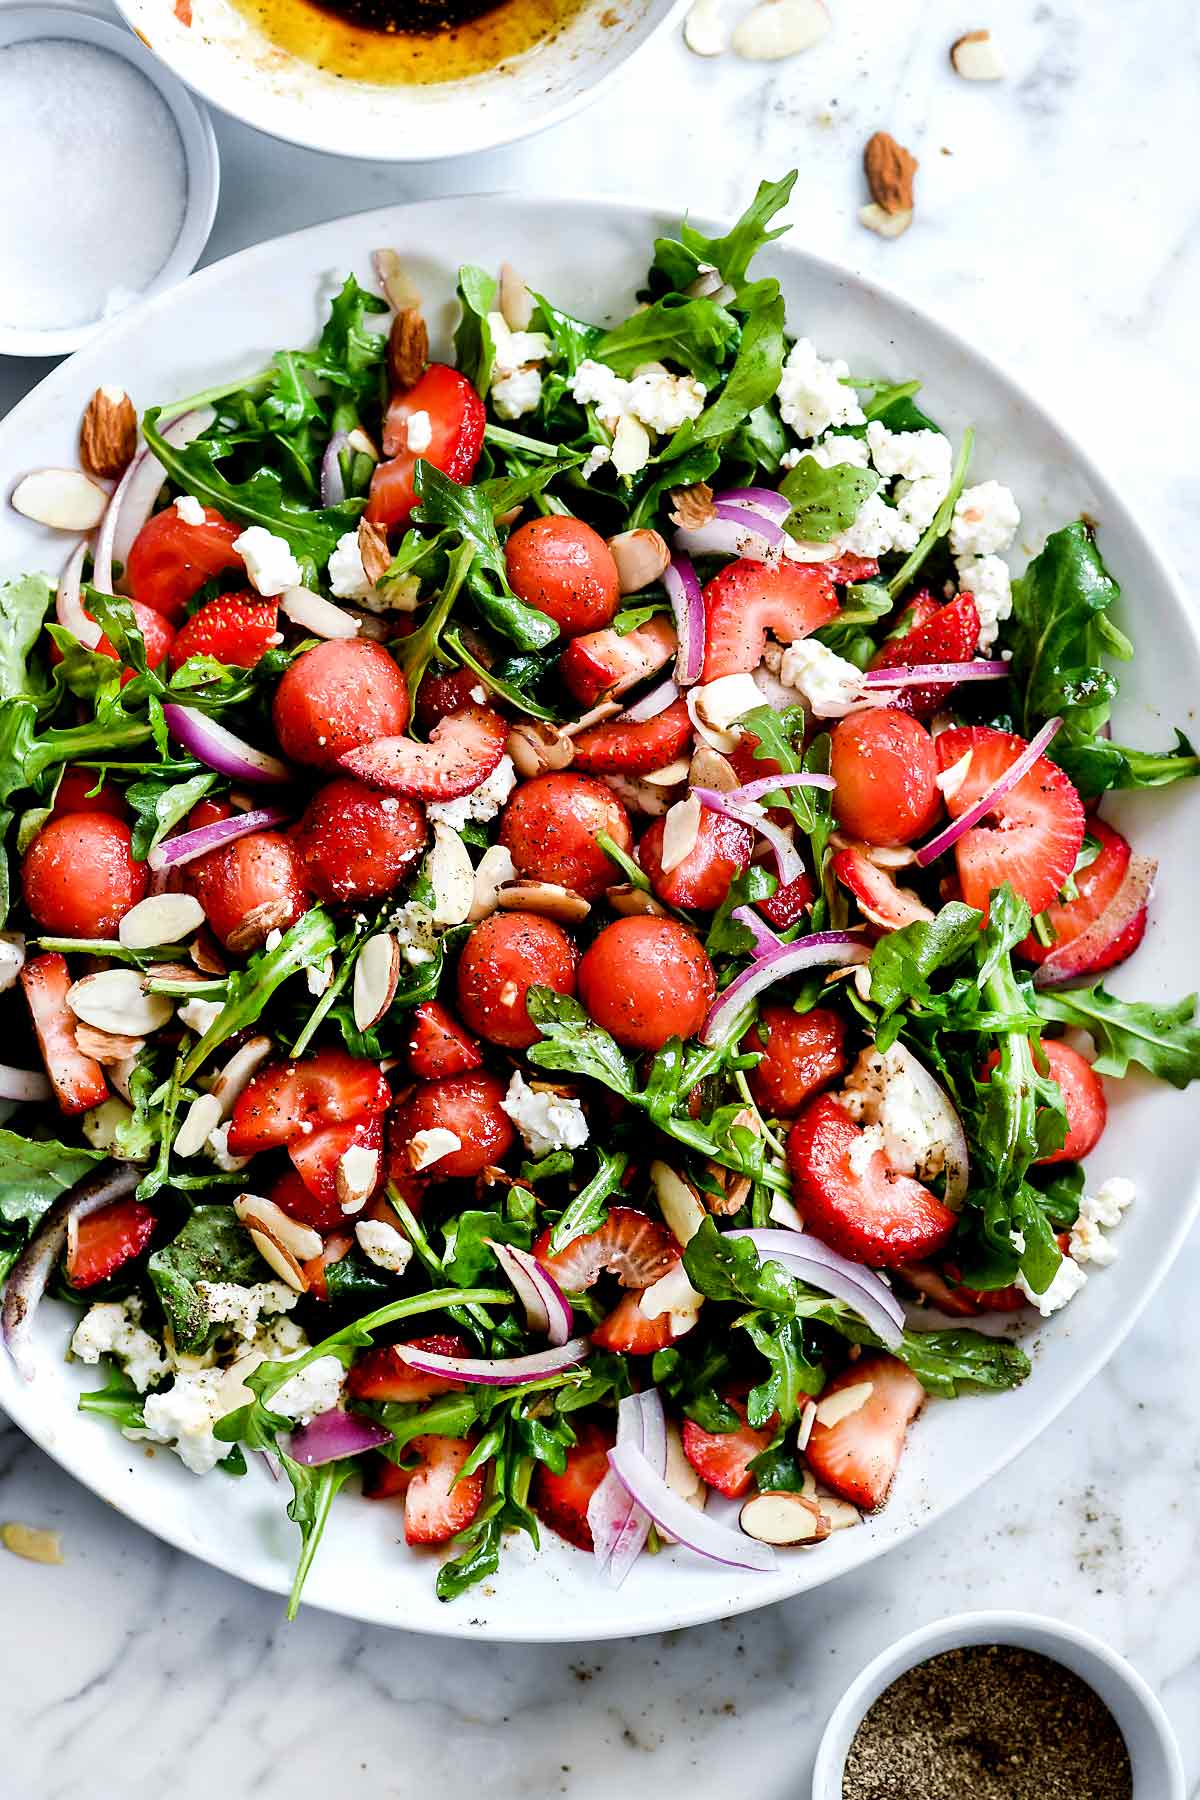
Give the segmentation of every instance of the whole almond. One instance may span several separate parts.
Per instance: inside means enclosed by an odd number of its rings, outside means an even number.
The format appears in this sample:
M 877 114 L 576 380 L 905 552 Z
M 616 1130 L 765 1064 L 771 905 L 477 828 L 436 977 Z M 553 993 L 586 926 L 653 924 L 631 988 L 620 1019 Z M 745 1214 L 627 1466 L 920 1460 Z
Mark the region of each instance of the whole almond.
M 117 478 L 122 475 L 135 455 L 137 443 L 137 417 L 131 401 L 123 389 L 113 386 L 97 388 L 84 413 L 80 436 L 81 461 L 88 472 L 102 478 Z
M 872 200 L 888 214 L 912 213 L 914 205 L 913 181 L 919 165 L 917 159 L 888 133 L 881 131 L 873 134 L 864 149 L 864 168 Z
M 389 375 L 394 389 L 405 390 L 413 387 L 423 372 L 428 358 L 429 344 L 427 327 L 420 311 L 414 305 L 397 312 L 389 334 L 387 356 Z

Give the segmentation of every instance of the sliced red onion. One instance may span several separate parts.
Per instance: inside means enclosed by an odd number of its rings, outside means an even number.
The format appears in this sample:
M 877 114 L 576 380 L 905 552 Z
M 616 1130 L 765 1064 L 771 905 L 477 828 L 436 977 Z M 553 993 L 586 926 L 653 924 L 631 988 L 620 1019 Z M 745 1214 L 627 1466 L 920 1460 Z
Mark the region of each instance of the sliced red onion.
M 22 1069 L 0 1064 L 0 1100 L 28 1103 L 36 1103 L 48 1100 L 52 1097 L 52 1087 L 46 1076 L 39 1071 Z
M 81 597 L 82 572 L 88 546 L 85 539 L 76 546 L 63 570 L 57 589 L 55 610 L 58 624 L 73 635 L 87 649 L 94 651 L 102 640 L 103 634 L 101 628 L 83 609 Z
M 761 486 L 727 490 L 714 494 L 713 498 L 715 507 L 733 507 L 758 513 L 782 526 L 792 512 L 792 505 L 786 496 L 776 491 Z
M 359 1415 L 336 1407 L 312 1418 L 306 1425 L 290 1435 L 289 1453 L 292 1460 L 306 1467 L 314 1467 L 374 1449 L 392 1441 L 392 1434 L 387 1428 Z
M 349 437 L 345 431 L 339 431 L 332 436 L 323 456 L 320 469 L 320 499 L 322 507 L 329 507 L 341 504 L 346 499 L 345 484 L 340 461 L 341 452 L 349 446 Z
M 752 906 L 745 904 L 733 909 L 732 917 L 750 931 L 754 939 L 754 948 L 752 953 L 756 959 L 764 955 L 770 955 L 785 947 L 777 934 L 763 919 Z
M 925 685 L 929 683 L 954 684 L 970 681 L 998 679 L 1011 675 L 1010 665 L 1002 660 L 977 659 L 971 661 L 914 665 L 895 665 L 869 670 L 864 674 L 864 686 L 871 688 L 887 688 Z
M 232 815 L 228 818 L 167 838 L 148 852 L 147 863 L 152 872 L 158 873 L 185 864 L 254 832 L 269 829 L 291 817 L 289 810 L 281 807 L 267 807 Z
M 723 990 L 710 1011 L 701 1032 L 701 1041 L 709 1045 L 720 1044 L 748 1002 L 779 981 L 813 967 L 846 964 L 866 960 L 870 953 L 868 946 L 848 932 L 833 931 L 815 934 L 762 953 Z
M 832 791 L 837 784 L 831 775 L 820 773 L 786 773 L 775 776 L 762 777 L 725 793 L 724 798 L 735 805 L 742 805 L 759 802 L 764 795 L 771 792 L 804 787 Z
M 889 1287 L 871 1270 L 844 1257 L 807 1232 L 765 1228 L 739 1228 L 722 1234 L 729 1237 L 750 1239 L 763 1257 L 779 1261 L 790 1273 L 851 1306 L 877 1336 L 892 1350 L 901 1343 L 905 1320 L 902 1304 Z
M 31 1239 L 11 1269 L 5 1290 L 2 1317 L 3 1340 L 16 1368 L 25 1381 L 32 1381 L 37 1373 L 31 1347 L 33 1315 L 67 1241 L 69 1229 L 107 1205 L 133 1191 L 144 1171 L 129 1163 L 107 1163 L 63 1194 L 44 1216 Z
M 197 709 L 173 703 L 163 705 L 163 715 L 172 734 L 204 764 L 230 779 L 251 784 L 284 783 L 292 779 L 292 771 L 280 760 L 247 744 L 223 726 Z
M 552 1346 L 560 1347 L 568 1343 L 573 1323 L 573 1310 L 556 1282 L 532 1255 L 516 1247 L 489 1238 L 484 1240 L 494 1252 L 523 1305 L 529 1329 L 546 1333 Z
M 679 698 L 679 689 L 674 680 L 667 679 L 649 691 L 620 715 L 622 720 L 634 723 L 646 722 L 662 713 Z
M 776 1571 L 779 1563 L 772 1547 L 719 1524 L 674 1493 L 634 1444 L 619 1444 L 607 1454 L 610 1467 L 633 1500 L 675 1541 L 709 1559 L 726 1565 L 764 1572 Z
M 734 507 L 724 509 L 727 516 L 717 516 L 699 527 L 677 529 L 673 541 L 675 555 L 724 555 L 764 562 L 771 560 L 777 543 L 785 537 L 779 527 L 759 514 Z
M 1149 901 L 1158 865 L 1154 860 L 1133 853 L 1117 892 L 1098 917 L 1080 935 L 1057 951 L 1053 951 L 1035 971 L 1033 984 L 1041 989 L 1064 983 L 1087 973 L 1094 962 L 1122 933 Z
M 732 795 L 708 788 L 696 787 L 691 791 L 705 809 L 731 818 L 747 826 L 769 842 L 773 851 L 781 885 L 785 886 L 805 873 L 803 860 L 788 830 L 771 820 L 765 810 L 755 802 L 740 806 L 734 803 Z
M 592 1350 L 587 1338 L 577 1338 L 543 1352 L 509 1359 L 480 1359 L 445 1356 L 402 1344 L 394 1346 L 396 1354 L 408 1365 L 420 1373 L 460 1380 L 470 1384 L 502 1386 L 516 1386 L 561 1372 L 585 1360 Z
M 772 518 L 759 511 L 738 506 L 716 504 L 713 509 L 717 519 L 744 529 L 748 522 L 752 522 L 754 532 L 767 542 L 775 550 L 783 543 L 785 534 L 781 526 Z
M 915 852 L 918 866 L 925 867 L 938 858 L 992 809 L 996 802 L 1013 789 L 1033 767 L 1052 741 L 1063 723 L 1062 718 L 1056 716 L 1046 723 L 1000 778 L 958 818 Z
M 663 574 L 663 584 L 671 603 L 675 621 L 678 644 L 675 666 L 675 681 L 680 686 L 689 686 L 699 681 L 703 669 L 706 633 L 703 594 L 692 563 L 687 555 L 674 555 Z
M 611 1469 L 592 1495 L 587 1512 L 598 1567 L 616 1588 L 622 1584 L 645 1544 L 651 1524 L 650 1516 L 633 1500 Z M 647 1392 L 624 1397 L 618 1407 L 617 1443 L 636 1447 L 656 1473 L 666 1476 L 666 1424 L 660 1397 L 654 1388 Z
M 143 448 L 129 466 L 112 496 L 97 538 L 93 584 L 100 592 L 113 593 L 113 563 L 127 564 L 132 544 L 153 510 L 166 479 L 166 472 L 148 447 Z M 215 417 L 214 408 L 204 406 L 182 414 L 163 429 L 160 435 L 172 448 L 181 449 L 207 430 Z

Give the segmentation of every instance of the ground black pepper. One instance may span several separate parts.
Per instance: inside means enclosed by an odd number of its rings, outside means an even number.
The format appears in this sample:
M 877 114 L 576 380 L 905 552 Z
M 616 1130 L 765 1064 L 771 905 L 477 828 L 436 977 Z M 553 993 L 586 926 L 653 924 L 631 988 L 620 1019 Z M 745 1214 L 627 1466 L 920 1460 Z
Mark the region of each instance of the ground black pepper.
M 948 1651 L 907 1671 L 879 1697 L 863 1719 L 847 1754 L 841 1800 L 1133 1800 L 1132 1773 L 1125 1742 L 1110 1711 L 1086 1683 L 1050 1658 L 1009 1645 L 979 1645 Z

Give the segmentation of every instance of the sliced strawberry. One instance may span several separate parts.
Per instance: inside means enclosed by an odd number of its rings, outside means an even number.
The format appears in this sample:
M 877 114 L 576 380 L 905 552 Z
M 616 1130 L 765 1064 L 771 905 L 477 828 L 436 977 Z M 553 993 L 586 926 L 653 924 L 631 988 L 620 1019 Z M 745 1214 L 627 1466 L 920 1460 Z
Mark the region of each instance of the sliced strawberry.
M 329 1225 L 315 1227 L 321 1231 L 342 1223 L 344 1219 L 337 1192 L 337 1173 L 339 1162 L 346 1151 L 359 1146 L 376 1158 L 377 1181 L 381 1178 L 383 1166 L 383 1119 L 381 1114 L 370 1114 L 356 1119 L 332 1124 L 295 1137 L 288 1143 L 288 1154 L 295 1170 L 310 1193 L 330 1216 Z
M 665 819 L 654 820 L 638 845 L 638 859 L 657 897 L 667 905 L 713 912 L 726 899 L 732 881 L 749 867 L 756 837 L 749 827 L 720 813 L 705 810 L 701 813 L 696 840 L 682 860 L 665 873 L 662 867 L 662 851 L 665 834 Z
M 344 1259 L 354 1247 L 355 1239 L 347 1231 L 337 1231 L 326 1237 L 320 1255 L 301 1265 L 307 1284 L 308 1298 L 323 1302 L 328 1301 L 329 1297 L 326 1274 L 328 1268 Z M 291 1171 L 287 1179 L 295 1182 L 297 1187 L 304 1187 Z M 277 1191 L 271 1195 L 280 1205 Z
M 590 1551 L 595 1548 L 586 1512 L 592 1496 L 608 1473 L 608 1452 L 616 1441 L 612 1429 L 591 1420 L 575 1422 L 577 1442 L 566 1451 L 566 1468 L 562 1474 L 556 1474 L 543 1462 L 537 1464 L 530 1488 L 530 1504 L 541 1522 L 581 1550 Z
M 471 1438 L 459 1439 L 437 1436 L 422 1436 L 412 1439 L 409 1449 L 423 1460 L 413 1474 L 405 1493 L 405 1539 L 409 1545 L 445 1543 L 471 1523 L 482 1501 L 484 1488 L 483 1471 L 477 1471 L 459 1480 L 460 1472 L 475 1446 Z
M 673 623 L 664 615 L 655 615 L 643 625 L 623 635 L 608 627 L 570 640 L 559 659 L 559 673 L 569 692 L 587 707 L 604 698 L 621 694 L 662 669 L 676 655 L 677 641 Z
M 830 1426 L 815 1421 L 804 1454 L 815 1476 L 834 1493 L 867 1511 L 880 1507 L 888 1496 L 903 1452 L 908 1426 L 924 1405 L 925 1394 L 920 1382 L 902 1362 L 882 1352 L 863 1355 L 828 1383 L 821 1396 L 822 1402 L 852 1387 L 870 1387 L 862 1405 Z
M 848 1065 L 845 1049 L 846 1022 L 841 1014 L 820 1005 L 800 1014 L 787 1005 L 768 1001 L 761 1008 L 759 1017 L 748 1029 L 741 1045 L 743 1053 L 758 1053 L 761 1059 L 747 1075 L 751 1092 L 758 1105 L 773 1118 L 793 1118 L 812 1095 L 838 1078 Z
M 473 704 L 445 717 L 434 729 L 427 744 L 407 737 L 382 738 L 340 756 L 338 765 L 376 787 L 423 800 L 446 800 L 472 792 L 496 769 L 504 753 L 508 724 L 496 711 Z
M 1046 945 L 1033 931 L 1020 945 L 1019 954 L 1027 961 L 1039 966 L 1052 957 L 1062 977 L 1099 973 L 1121 961 L 1137 947 L 1145 930 L 1146 908 L 1144 904 L 1130 917 L 1112 915 L 1114 931 L 1107 945 L 1088 954 L 1086 945 L 1082 959 L 1072 954 L 1072 946 L 1103 919 L 1127 885 L 1131 864 L 1137 862 L 1125 837 L 1097 817 L 1087 821 L 1086 836 L 1097 841 L 1100 850 L 1091 863 L 1073 876 L 1077 897 L 1068 901 L 1056 899 L 1044 909 L 1052 941 Z
M 789 882 L 778 888 L 773 895 L 757 903 L 758 909 L 771 926 L 778 931 L 784 931 L 797 922 L 811 905 L 814 898 L 814 888 L 808 874 L 802 873 Z
M 87 1289 L 109 1279 L 146 1249 L 154 1233 L 156 1218 L 151 1208 L 131 1198 L 115 1201 L 82 1220 L 69 1244 L 66 1260 L 66 1278 L 74 1289 Z
M 457 483 L 469 482 L 482 448 L 486 417 L 484 405 L 470 382 L 459 372 L 443 364 L 431 364 L 412 387 L 392 397 L 384 423 L 383 447 L 388 460 L 380 463 L 373 474 L 366 518 L 386 528 L 407 524 L 416 503 L 415 474 L 417 460 L 425 460 Z M 418 452 L 408 449 L 408 421 L 423 413 L 431 435 L 424 448 Z
M 298 1222 L 324 1235 L 344 1227 L 347 1222 L 334 1192 L 320 1197 L 307 1185 L 297 1170 L 293 1168 L 287 1170 L 272 1183 L 269 1189 L 269 1198 L 289 1216 Z
M 420 1079 L 436 1079 L 468 1073 L 481 1066 L 483 1058 L 478 1043 L 445 1006 L 435 1000 L 418 1005 L 412 1014 L 407 1048 L 410 1070 Z
M 461 1389 L 466 1384 L 450 1378 L 421 1373 L 411 1368 L 399 1355 L 395 1347 L 389 1345 L 368 1349 L 357 1358 L 349 1373 L 348 1392 L 353 1397 L 381 1402 L 418 1402 Z M 409 1347 L 442 1356 L 469 1356 L 471 1351 L 466 1341 L 455 1333 L 438 1333 L 403 1342 Z
M 362 1480 L 362 1494 L 364 1498 L 375 1500 L 394 1498 L 405 1493 L 412 1479 L 414 1471 L 399 1466 L 379 1452 L 371 1452 L 367 1457 Z
M 991 893 L 1008 881 L 1036 915 L 1052 904 L 1073 869 L 1084 837 L 1086 821 L 1082 801 L 1066 774 L 1043 756 L 1023 778 L 996 802 L 984 819 L 963 834 L 954 847 L 963 900 L 986 913 Z M 1024 738 L 987 727 L 964 727 L 941 732 L 934 743 L 941 772 L 952 768 L 970 752 L 971 760 L 963 780 L 945 801 L 952 817 L 958 818 L 990 789 L 1027 747 Z
M 473 703 L 479 703 L 480 693 L 485 691 L 477 674 L 469 668 L 444 669 L 442 673 L 433 673 L 427 670 L 422 679 L 414 703 L 414 721 L 421 735 L 426 737 L 443 718 Z
M 741 1400 L 726 1396 L 726 1403 L 732 1407 L 742 1422 L 738 1430 L 727 1433 L 710 1433 L 688 1418 L 682 1424 L 682 1447 L 687 1460 L 707 1485 L 730 1498 L 739 1498 L 747 1492 L 754 1482 L 748 1465 L 770 1445 L 773 1428 L 753 1429 L 746 1422 L 746 1406 Z
M 786 559 L 772 565 L 741 558 L 722 569 L 704 588 L 706 639 L 703 679 L 705 683 L 733 674 L 753 671 L 762 660 L 769 631 L 782 643 L 793 643 L 832 621 L 838 609 L 835 587 L 821 565 L 801 565 Z
M 912 891 L 901 888 L 889 873 L 875 864 L 861 849 L 850 847 L 837 852 L 832 860 L 832 870 L 837 880 L 855 896 L 864 915 L 875 924 L 894 930 L 919 920 L 931 920 L 935 915 Z
M 824 561 L 820 566 L 831 581 L 840 586 L 871 581 L 879 574 L 879 564 L 877 560 L 847 552 L 835 558 Z
M 929 1265 L 912 1265 L 896 1270 L 906 1285 L 947 1315 L 957 1317 L 976 1316 L 975 1292 L 964 1287 L 950 1264 L 943 1264 L 944 1273 Z
M 1095 1148 L 1105 1128 L 1107 1120 L 1107 1103 L 1101 1080 L 1084 1057 L 1068 1045 L 1057 1039 L 1042 1039 L 1041 1050 L 1048 1064 L 1049 1076 L 1060 1088 L 1067 1119 L 1067 1134 L 1064 1144 L 1058 1149 L 1037 1159 L 1039 1165 L 1081 1160 Z M 998 1052 L 992 1051 L 984 1064 L 983 1080 L 989 1080 L 1000 1059 Z
M 926 1258 L 944 1247 L 955 1228 L 956 1216 L 915 1178 L 891 1170 L 881 1149 L 873 1151 L 858 1173 L 849 1158 L 864 1134 L 832 1096 L 824 1094 L 810 1103 L 791 1128 L 787 1144 L 788 1162 L 796 1189 L 796 1202 L 808 1229 L 842 1254 L 875 1267 L 894 1268 Z
M 65 958 L 59 953 L 45 953 L 25 963 L 19 976 L 42 1059 L 61 1112 L 76 1115 L 102 1103 L 110 1094 L 101 1064 L 80 1052 L 75 1041 L 75 1016 L 67 1005 L 66 996 L 72 981 Z
M 604 1272 L 616 1276 L 624 1288 L 642 1289 L 654 1283 L 679 1259 L 680 1246 L 665 1225 L 630 1207 L 612 1207 L 604 1224 L 596 1230 L 573 1238 L 556 1256 L 550 1252 L 550 1230 L 545 1231 L 534 1245 L 533 1254 L 561 1288 L 576 1293 L 591 1288 Z
M 890 637 L 872 659 L 871 668 L 879 668 L 969 661 L 978 647 L 980 623 L 974 599 L 969 593 L 964 593 L 940 608 L 926 595 L 919 597 L 933 606 L 933 613 L 920 616 L 915 600 L 901 617 L 902 624 L 906 616 L 911 618 L 911 628 L 901 637 Z M 898 688 L 888 700 L 888 706 L 927 719 L 944 704 L 954 689 L 945 683 L 921 687 Z
M 677 1334 L 673 1328 L 669 1311 L 651 1319 L 640 1308 L 640 1293 L 632 1292 L 622 1297 L 615 1309 L 594 1328 L 590 1335 L 592 1344 L 598 1348 L 621 1354 L 634 1355 L 651 1355 L 675 1342 Z
M 277 602 L 246 593 L 223 595 L 205 603 L 179 630 L 169 650 L 169 665 L 173 674 L 192 656 L 208 656 L 226 665 L 247 668 L 255 666 L 277 638 Z
M 343 1050 L 328 1048 L 296 1062 L 269 1064 L 255 1075 L 234 1106 L 228 1141 L 231 1155 L 252 1155 L 260 1150 L 288 1144 L 319 1126 L 347 1122 L 365 1115 L 385 1113 L 391 1101 L 390 1089 L 377 1063 L 353 1057 Z
M 601 774 L 616 773 L 638 776 L 665 768 L 686 752 L 691 741 L 693 727 L 685 701 L 681 698 L 650 719 L 639 723 L 616 719 L 581 732 L 573 740 L 573 769 Z

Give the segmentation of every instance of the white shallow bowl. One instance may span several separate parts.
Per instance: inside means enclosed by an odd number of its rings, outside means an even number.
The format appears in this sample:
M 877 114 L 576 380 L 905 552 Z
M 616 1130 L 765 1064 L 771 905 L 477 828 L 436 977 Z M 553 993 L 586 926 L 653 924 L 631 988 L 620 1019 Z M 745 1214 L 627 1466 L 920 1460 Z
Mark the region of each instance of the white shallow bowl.
M 1132 1764 L 1133 1800 L 1186 1800 L 1184 1770 L 1177 1740 L 1160 1702 L 1137 1670 L 1096 1637 L 1049 1617 L 1022 1612 L 985 1612 L 957 1615 L 929 1625 L 899 1640 L 878 1656 L 851 1684 L 829 1721 L 818 1748 L 811 1800 L 841 1800 L 845 1760 L 861 1721 L 879 1696 L 904 1673 L 929 1659 L 956 1648 L 992 1644 L 1013 1646 L 1042 1654 L 1070 1670 L 1091 1687 L 1111 1712 L 1124 1738 Z
M 729 1571 L 679 1550 L 641 1561 L 618 1593 L 596 1580 L 592 1559 L 550 1537 L 543 1555 L 514 1539 L 494 1580 L 450 1606 L 435 1600 L 431 1557 L 404 1549 L 392 1507 L 340 1499 L 306 1590 L 306 1602 L 365 1619 L 454 1636 L 573 1641 L 652 1632 L 733 1614 L 813 1588 L 895 1546 L 980 1487 L 1062 1412 L 1109 1357 L 1174 1259 L 1200 1201 L 1200 1108 L 1170 1088 L 1135 1077 L 1122 1084 L 1091 1173 L 1132 1176 L 1141 1196 L 1120 1231 L 1120 1260 L 1094 1275 L 1072 1307 L 1030 1334 L 1033 1378 L 1011 1393 L 931 1403 L 913 1434 L 892 1498 L 883 1514 L 811 1550 L 783 1556 L 777 1574 Z M 0 426 L 0 480 L 6 485 L 28 469 L 72 461 L 81 405 L 99 383 L 123 383 L 140 409 L 260 369 L 278 347 L 306 344 L 317 329 L 320 303 L 348 268 L 368 282 L 372 249 L 396 246 L 427 301 L 436 353 L 448 350 L 458 260 L 495 268 L 506 259 L 567 310 L 599 321 L 624 315 L 645 273 L 653 236 L 676 227 L 679 216 L 615 203 L 487 197 L 440 200 L 338 220 L 243 252 L 145 305 L 48 377 Z M 792 326 L 863 373 L 925 379 L 924 403 L 949 432 L 977 427 L 976 476 L 1009 480 L 1022 500 L 1025 548 L 1083 510 L 1098 520 L 1105 557 L 1136 603 L 1137 660 L 1126 671 L 1118 724 L 1122 738 L 1151 747 L 1169 744 L 1173 720 L 1189 730 L 1200 683 L 1200 647 L 1184 601 L 1151 543 L 1086 456 L 1019 387 L 954 334 L 877 285 L 805 253 L 773 246 L 761 263 L 783 281 Z M 96 1492 L 167 1540 L 270 1590 L 287 1590 L 297 1538 L 280 1493 L 257 1462 L 245 1480 L 195 1479 L 165 1450 L 154 1453 L 75 1411 L 79 1390 L 98 1385 L 95 1371 L 63 1364 L 69 1312 L 48 1303 L 37 1323 L 42 1372 L 27 1389 L 0 1355 L 0 1401 L 38 1442 Z M 1173 998 L 1200 987 L 1200 937 L 1194 929 L 1194 865 L 1182 850 L 1200 821 L 1200 794 L 1186 787 L 1140 796 L 1116 818 L 1136 816 L 1137 846 L 1164 864 L 1145 945 L 1111 980 L 1118 993 Z M 58 569 L 69 548 L 61 538 L 9 513 L 0 545 L 0 579 L 29 568 Z
M 194 270 L 211 232 L 219 195 L 219 158 L 214 131 L 207 113 L 138 38 L 116 25 L 68 7 L 0 6 L 0 50 L 28 41 L 67 40 L 89 44 L 124 58 L 153 84 L 172 113 L 183 149 L 187 183 L 185 210 L 178 238 L 164 263 L 143 294 L 148 298 L 176 285 Z M 102 330 L 107 320 L 45 330 L 6 326 L 0 316 L 0 354 L 23 356 L 61 356 L 75 350 Z M 48 220 L 47 253 L 52 255 L 52 218 Z M 136 209 L 136 193 L 130 194 L 130 202 Z
M 272 136 L 331 154 L 389 162 L 420 162 L 478 152 L 523 138 L 566 119 L 609 87 L 631 56 L 683 14 L 691 0 L 583 0 L 578 13 L 556 35 L 495 68 L 462 79 L 434 84 L 379 84 L 328 73 L 274 43 L 229 0 L 193 0 L 193 23 L 181 24 L 168 0 L 115 0 L 127 21 L 181 79 L 216 107 Z

